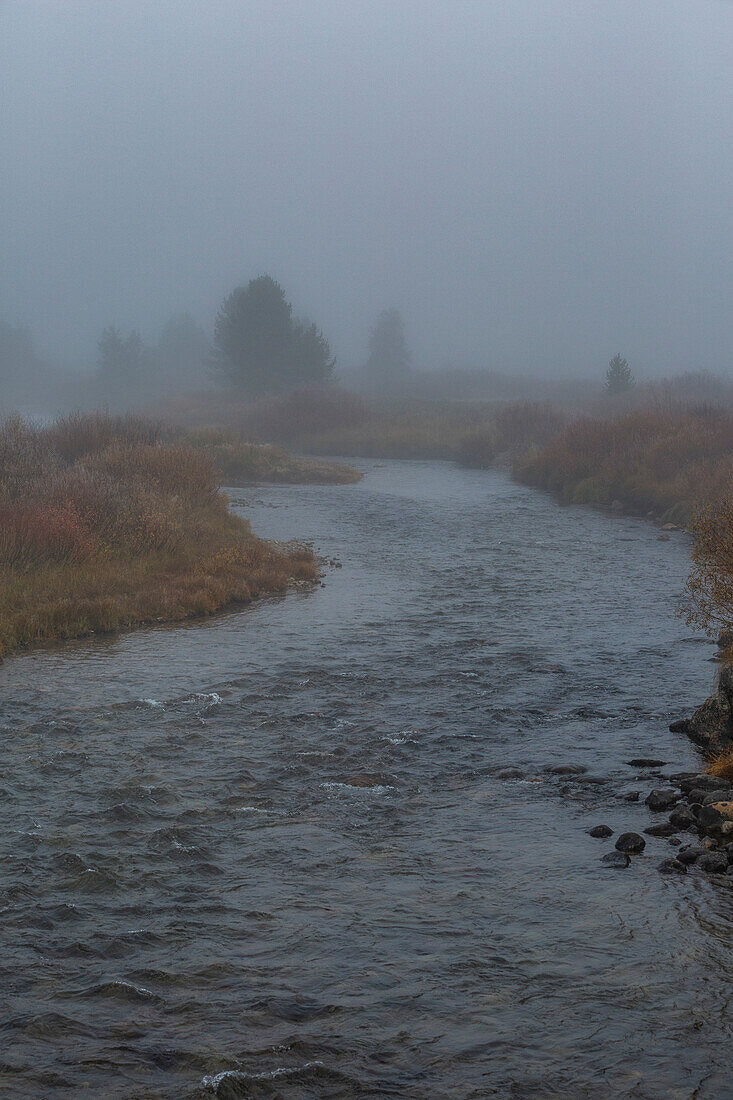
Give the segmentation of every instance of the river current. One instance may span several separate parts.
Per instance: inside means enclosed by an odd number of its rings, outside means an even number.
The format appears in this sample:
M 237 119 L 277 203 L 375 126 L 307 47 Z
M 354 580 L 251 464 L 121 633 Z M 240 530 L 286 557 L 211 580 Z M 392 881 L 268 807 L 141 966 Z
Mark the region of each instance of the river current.
M 24 1098 L 397 1097 L 422 1098 L 721 1098 L 730 1092 L 733 894 L 725 880 L 660 875 L 656 865 L 674 849 L 653 837 L 627 870 L 610 870 L 599 858 L 614 845 L 586 835 L 593 824 L 642 831 L 653 819 L 642 800 L 655 781 L 625 762 L 636 756 L 660 756 L 670 772 L 696 767 L 696 750 L 666 726 L 701 702 L 713 682 L 712 647 L 687 629 L 673 611 L 690 562 L 685 535 L 662 542 L 651 523 L 571 508 L 512 482 L 503 473 L 466 471 L 442 463 L 366 463 L 359 486 L 231 489 L 232 502 L 264 537 L 312 539 L 323 556 L 340 561 L 312 593 L 297 592 L 200 622 L 78 642 L 13 657 L 0 666 L 1 996 L 0 1096 Z

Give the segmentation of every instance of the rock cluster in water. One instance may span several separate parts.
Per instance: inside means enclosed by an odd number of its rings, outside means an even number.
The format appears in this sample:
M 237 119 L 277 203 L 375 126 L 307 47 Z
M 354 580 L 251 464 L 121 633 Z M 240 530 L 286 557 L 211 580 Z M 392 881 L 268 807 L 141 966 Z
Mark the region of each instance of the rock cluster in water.
M 704 773 L 682 773 L 669 778 L 672 787 L 652 791 L 646 800 L 647 805 L 655 812 L 665 812 L 673 805 L 667 821 L 650 826 L 644 833 L 655 837 L 667 836 L 674 842 L 676 833 L 690 833 L 690 842 L 681 845 L 674 858 L 664 860 L 658 869 L 666 873 L 684 873 L 692 865 L 704 872 L 717 875 L 733 875 L 733 782 Z

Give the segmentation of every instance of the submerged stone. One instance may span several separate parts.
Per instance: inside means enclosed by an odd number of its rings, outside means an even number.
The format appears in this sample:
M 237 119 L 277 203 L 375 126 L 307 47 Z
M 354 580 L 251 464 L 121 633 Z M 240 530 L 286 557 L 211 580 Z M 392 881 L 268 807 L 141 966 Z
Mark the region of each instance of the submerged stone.
M 584 765 L 569 764 L 564 765 L 556 765 L 550 766 L 547 770 L 549 774 L 560 775 L 580 775 L 586 773 L 588 769 Z
M 629 866 L 630 862 L 630 858 L 626 853 L 619 851 L 612 851 L 601 857 L 601 861 L 607 866 L 618 868 L 624 868 Z
M 687 871 L 687 867 L 679 859 L 668 857 L 663 860 L 658 866 L 658 870 L 662 873 L 669 874 L 685 874 Z
M 591 837 L 598 838 L 606 838 L 613 835 L 613 831 L 608 825 L 602 824 L 594 827 L 587 831 Z
M 632 767 L 647 768 L 661 767 L 666 765 L 666 761 L 653 758 L 642 757 L 629 760 L 627 764 Z

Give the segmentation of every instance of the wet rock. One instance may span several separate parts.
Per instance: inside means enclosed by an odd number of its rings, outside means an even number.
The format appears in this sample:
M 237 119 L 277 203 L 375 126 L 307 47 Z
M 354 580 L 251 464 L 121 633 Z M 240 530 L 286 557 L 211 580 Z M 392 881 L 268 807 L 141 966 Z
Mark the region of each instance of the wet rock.
M 609 826 L 602 824 L 588 830 L 588 835 L 595 838 L 606 838 L 613 835 L 613 831 Z
M 680 789 L 686 793 L 695 790 L 702 790 L 706 792 L 710 792 L 716 790 L 724 790 L 731 787 L 730 781 L 704 773 L 700 773 L 681 779 L 679 782 Z
M 665 789 L 653 789 L 644 801 L 652 812 L 662 812 L 674 806 L 679 800 L 679 792 L 671 788 Z
M 709 752 L 714 753 L 723 751 L 733 744 L 733 666 L 725 664 L 721 669 L 716 690 L 694 713 L 690 718 L 673 722 L 669 727 L 672 732 L 683 732 Z
M 728 803 L 733 802 L 733 791 L 727 789 L 723 791 L 713 791 L 706 794 L 702 797 L 701 804 L 704 805 L 719 803 Z
M 357 773 L 347 777 L 343 782 L 346 785 L 357 788 L 372 788 L 378 786 L 390 786 L 394 785 L 394 777 L 375 773 Z
M 656 837 L 668 837 L 673 835 L 678 832 L 678 828 L 670 822 L 664 822 L 647 827 L 644 831 L 645 834 Z
M 639 853 L 645 848 L 646 844 L 644 837 L 637 833 L 633 832 L 628 832 L 620 835 L 616 842 L 615 847 L 619 852 L 630 853 Z
M 659 535 L 658 534 L 657 539 L 660 541 L 668 541 L 671 539 L 670 538 L 669 534 L 663 533 Z
M 678 525 L 673 523 L 669 522 L 662 525 L 662 531 L 674 531 L 679 529 Z
M 547 772 L 550 774 L 562 776 L 569 775 L 581 775 L 587 772 L 588 768 L 582 765 L 570 764 L 563 765 L 556 765 L 548 767 Z
M 733 815 L 733 803 L 729 802 L 717 802 L 703 805 L 700 809 L 697 819 L 700 826 L 706 829 L 714 828 L 722 825 L 725 821 L 730 820 Z
M 667 857 L 658 865 L 658 869 L 661 873 L 668 874 L 683 874 L 687 873 L 687 867 L 677 858 L 671 858 Z
M 659 759 L 644 757 L 634 758 L 626 762 L 630 767 L 647 768 L 653 768 L 665 766 L 667 762 Z
M 699 869 L 708 873 L 719 874 L 723 874 L 727 872 L 728 864 L 727 858 L 725 854 L 718 852 L 706 852 L 697 859 L 696 865 Z
M 686 864 L 693 864 L 700 856 L 707 854 L 707 849 L 700 846 L 694 846 L 681 849 L 676 858 Z
M 688 829 L 696 824 L 697 818 L 690 807 L 681 806 L 674 809 L 669 816 L 670 823 L 680 829 Z
M 505 767 L 498 770 L 495 774 L 496 778 L 501 779 L 515 779 L 524 778 L 526 773 L 522 769 L 515 767 Z
M 707 791 L 701 788 L 694 788 L 693 790 L 687 793 L 686 798 L 689 803 L 692 804 L 702 805 L 710 792 Z M 713 792 L 717 797 L 717 792 Z
M 682 842 L 678 836 L 670 837 L 668 843 L 673 846 L 679 846 Z
M 640 791 L 629 791 L 621 794 L 620 796 L 622 800 L 629 802 L 638 802 L 640 797 Z
M 629 866 L 630 862 L 630 858 L 626 853 L 619 851 L 614 851 L 605 854 L 600 860 L 607 866 L 615 868 L 624 868 Z

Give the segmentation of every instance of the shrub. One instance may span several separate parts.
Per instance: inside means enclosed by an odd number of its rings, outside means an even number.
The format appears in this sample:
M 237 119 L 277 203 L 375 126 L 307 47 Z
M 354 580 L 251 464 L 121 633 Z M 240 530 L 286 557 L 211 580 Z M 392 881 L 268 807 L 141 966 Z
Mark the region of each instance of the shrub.
M 105 412 L 100 411 L 91 413 L 75 413 L 57 421 L 42 433 L 42 438 L 69 463 L 88 455 L 99 453 L 115 444 L 131 446 L 145 445 L 152 446 L 160 441 L 162 434 L 161 423 L 130 413 L 114 416 Z

